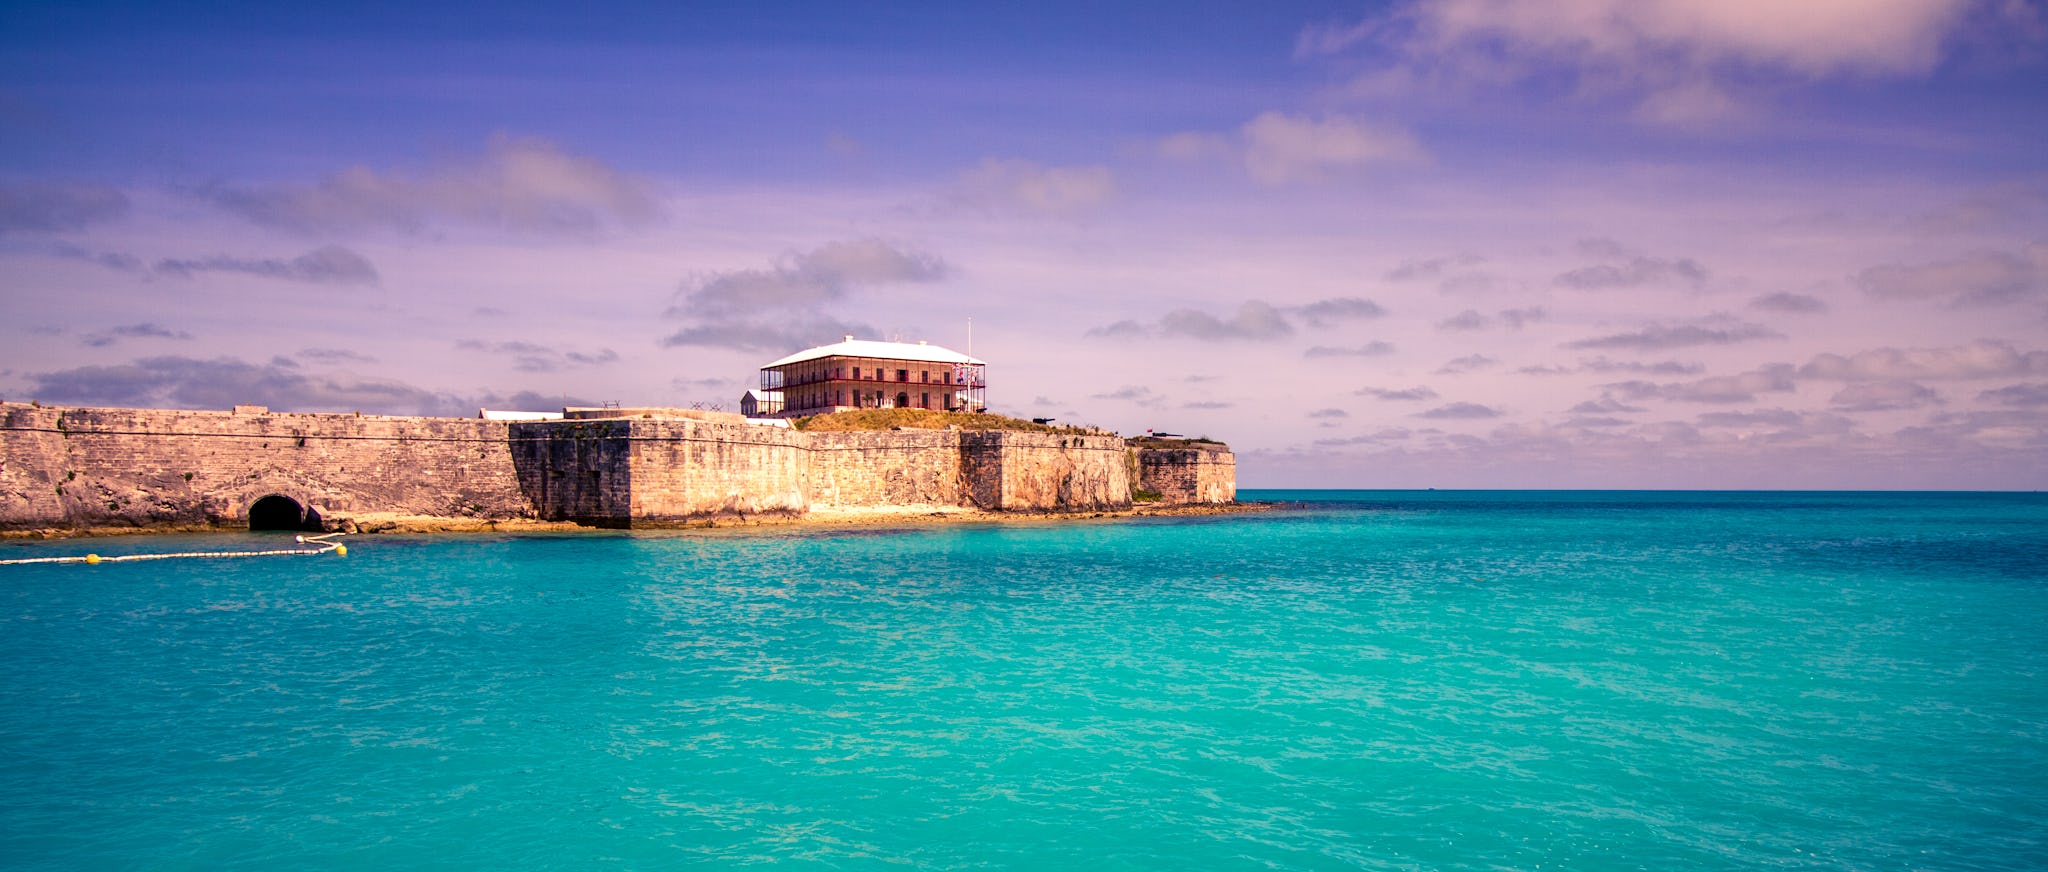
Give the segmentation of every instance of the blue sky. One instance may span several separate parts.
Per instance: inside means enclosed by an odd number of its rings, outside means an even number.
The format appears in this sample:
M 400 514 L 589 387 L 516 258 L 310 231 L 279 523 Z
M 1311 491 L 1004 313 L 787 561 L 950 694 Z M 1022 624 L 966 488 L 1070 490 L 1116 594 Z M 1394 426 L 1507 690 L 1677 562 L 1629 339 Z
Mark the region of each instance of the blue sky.
M 908 5 L 866 11 L 837 4 L 374 5 L 314 10 L 280 4 L 16 4 L 0 11 L 0 398 L 56 403 L 468 414 L 480 405 L 734 404 L 760 363 L 844 333 L 966 346 L 988 361 L 996 410 L 1114 428 L 1202 433 L 1234 443 L 1244 486 L 2040 488 L 2048 479 L 2048 16 L 2039 1 L 1833 0 L 1803 4 L 1669 0 L 1410 0 L 1404 3 Z

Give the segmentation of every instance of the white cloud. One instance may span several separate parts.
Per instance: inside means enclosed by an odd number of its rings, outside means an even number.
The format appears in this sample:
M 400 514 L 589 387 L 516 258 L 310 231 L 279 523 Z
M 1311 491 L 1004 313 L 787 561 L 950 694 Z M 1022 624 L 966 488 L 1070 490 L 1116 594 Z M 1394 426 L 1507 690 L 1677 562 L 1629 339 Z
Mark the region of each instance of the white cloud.
M 153 266 L 153 274 L 178 278 L 190 278 L 199 273 L 222 272 L 317 284 L 379 284 L 380 277 L 373 264 L 361 254 L 344 247 L 329 245 L 286 260 L 274 258 L 251 259 L 221 255 L 192 259 L 162 259 Z
M 1318 179 L 1334 172 L 1372 163 L 1419 160 L 1425 155 L 1419 143 L 1407 131 L 1376 125 L 1348 116 L 1331 116 L 1315 119 L 1268 111 L 1243 126 L 1245 168 L 1256 180 L 1272 184 Z
M 1955 307 L 1996 304 L 2021 301 L 2048 293 L 2048 245 L 2036 243 L 2019 252 L 1977 250 L 1944 260 L 1919 264 L 1889 264 L 1862 270 L 1853 280 L 1867 295 L 1878 299 L 1939 300 Z
M 1829 399 L 1832 405 L 1841 411 L 1874 411 L 1918 408 L 1942 403 L 1941 395 L 1927 387 L 1909 380 L 1851 382 Z
M 1297 38 L 1296 55 L 1310 57 L 1359 50 L 1383 59 L 1383 66 L 1360 81 L 1363 88 L 1380 91 L 1438 87 L 1497 87 L 1519 82 L 1561 82 L 1566 94 L 1620 97 L 1634 104 L 1631 113 L 1641 121 L 1696 128 L 1746 112 L 1737 88 L 1763 77 L 1800 80 L 1916 76 L 1930 73 L 1943 59 L 1946 46 L 1976 10 L 1994 17 L 2022 17 L 2025 11 L 1967 0 L 1665 0 L 1409 0 L 1354 24 L 1309 27 Z
M 760 351 L 797 348 L 829 341 L 842 334 L 874 335 L 870 325 L 845 321 L 817 311 L 821 307 L 844 299 L 856 289 L 878 285 L 937 282 L 952 274 L 952 266 L 935 255 L 872 238 L 829 243 L 807 252 L 786 252 L 767 269 L 745 269 L 710 273 L 686 281 L 664 315 L 694 322 L 661 340 L 663 347 L 706 346 Z
M 205 192 L 214 202 L 258 224 L 301 232 L 343 232 L 376 229 L 417 231 L 435 222 L 455 222 L 526 232 L 588 234 L 610 226 L 641 226 L 660 217 L 660 209 L 646 184 L 593 158 L 569 153 L 549 141 L 496 136 L 481 155 L 445 164 L 423 173 L 385 172 L 357 165 L 310 185 L 285 185 L 257 188 L 223 188 Z
M 1754 340 L 1783 338 L 1783 334 L 1759 324 L 1742 322 L 1716 317 L 1698 323 L 1670 325 L 1650 325 L 1636 330 L 1564 343 L 1563 347 L 1579 349 L 1621 349 L 1654 350 L 1709 345 L 1725 345 Z
M 1798 370 L 1802 378 L 1847 381 L 1882 380 L 1957 380 L 2012 377 L 2048 373 L 2048 351 L 2021 352 L 2005 342 L 1980 340 L 1965 345 L 1936 348 L 1905 348 L 1881 347 L 1846 356 L 1829 353 L 1818 355 Z
M 988 158 L 963 176 L 961 182 L 965 197 L 972 202 L 1047 214 L 1065 215 L 1094 209 L 1114 199 L 1117 192 L 1115 175 L 1108 167 L 1099 165 L 1071 166 L 1045 166 L 1029 161 Z

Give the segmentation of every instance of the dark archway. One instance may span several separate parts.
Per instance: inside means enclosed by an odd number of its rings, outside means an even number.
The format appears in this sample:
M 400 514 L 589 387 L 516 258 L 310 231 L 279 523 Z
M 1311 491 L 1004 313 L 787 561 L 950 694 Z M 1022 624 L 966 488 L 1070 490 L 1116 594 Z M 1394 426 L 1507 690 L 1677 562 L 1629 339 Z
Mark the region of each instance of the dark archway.
M 909 401 L 909 395 L 906 393 L 899 393 L 896 398 L 896 408 L 908 408 L 910 404 Z
M 249 527 L 252 531 L 281 530 L 295 531 L 304 529 L 309 513 L 295 499 L 273 493 L 258 499 L 250 508 L 248 513 Z

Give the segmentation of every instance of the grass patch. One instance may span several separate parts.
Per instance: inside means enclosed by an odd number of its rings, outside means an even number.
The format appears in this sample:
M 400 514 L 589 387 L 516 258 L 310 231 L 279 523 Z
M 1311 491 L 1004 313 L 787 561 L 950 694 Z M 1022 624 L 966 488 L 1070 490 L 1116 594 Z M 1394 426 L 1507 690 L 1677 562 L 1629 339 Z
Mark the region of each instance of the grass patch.
M 847 411 L 792 419 L 792 426 L 797 430 L 814 432 L 907 429 L 943 429 L 953 426 L 963 430 L 1005 430 L 1076 435 L 1092 435 L 1102 432 L 1087 428 L 1038 424 L 1031 421 L 996 414 L 901 408 Z
M 1166 438 L 1141 436 L 1128 438 L 1127 443 L 1135 447 L 1150 448 L 1183 448 L 1213 446 L 1223 446 L 1224 443 L 1206 436 L 1196 437 L 1170 437 Z

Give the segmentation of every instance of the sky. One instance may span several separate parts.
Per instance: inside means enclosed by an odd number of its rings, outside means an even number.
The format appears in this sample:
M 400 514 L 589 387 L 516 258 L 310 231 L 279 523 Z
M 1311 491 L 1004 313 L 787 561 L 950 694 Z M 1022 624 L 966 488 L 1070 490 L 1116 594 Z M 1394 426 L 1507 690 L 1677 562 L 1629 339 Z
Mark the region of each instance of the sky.
M 1140 434 L 1150 429 L 1228 441 L 1242 487 L 1467 488 L 2038 489 L 2048 485 L 2048 4 L 2018 0 L 1403 0 L 1376 2 L 1258 3 L 822 3 L 558 4 L 8 3 L 0 7 L 0 399 L 51 404 L 459 415 L 601 402 L 734 409 L 762 363 L 842 336 L 932 342 L 987 360 L 991 410 Z

